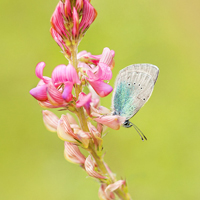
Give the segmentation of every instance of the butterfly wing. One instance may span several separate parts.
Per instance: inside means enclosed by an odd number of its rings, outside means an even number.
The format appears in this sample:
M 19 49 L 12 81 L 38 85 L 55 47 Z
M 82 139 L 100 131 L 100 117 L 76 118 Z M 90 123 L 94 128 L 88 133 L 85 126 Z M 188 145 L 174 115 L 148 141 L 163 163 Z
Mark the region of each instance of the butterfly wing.
M 117 76 L 112 100 L 112 108 L 114 112 L 121 116 L 126 117 L 127 120 L 134 116 L 140 109 L 148 100 L 151 95 L 152 92 L 156 81 L 158 76 L 159 70 L 156 66 L 149 64 L 134 64 L 136 65 L 131 65 L 121 70 Z

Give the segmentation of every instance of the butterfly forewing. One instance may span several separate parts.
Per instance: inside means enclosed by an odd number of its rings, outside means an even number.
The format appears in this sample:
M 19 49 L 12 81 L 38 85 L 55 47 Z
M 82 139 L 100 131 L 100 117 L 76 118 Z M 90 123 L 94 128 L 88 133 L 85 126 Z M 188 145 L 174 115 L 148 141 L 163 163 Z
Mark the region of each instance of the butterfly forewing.
M 159 70 L 156 66 L 149 64 L 134 64 L 136 65 L 131 65 L 121 70 L 117 77 L 113 94 L 112 104 L 112 108 L 114 112 L 121 116 L 126 117 L 126 119 L 129 119 L 138 112 L 143 105 L 147 102 L 153 90 L 155 82 L 156 82 Z

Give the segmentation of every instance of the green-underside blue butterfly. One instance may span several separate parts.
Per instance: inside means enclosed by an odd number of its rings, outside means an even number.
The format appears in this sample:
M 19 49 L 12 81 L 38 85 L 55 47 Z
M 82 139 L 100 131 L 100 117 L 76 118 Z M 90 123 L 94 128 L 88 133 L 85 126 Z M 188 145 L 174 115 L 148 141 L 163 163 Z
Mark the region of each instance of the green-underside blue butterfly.
M 142 133 L 138 127 L 129 121 L 129 119 L 133 117 L 148 100 L 149 99 L 151 95 L 159 73 L 159 70 L 157 66 L 150 64 L 135 64 L 127 67 L 121 70 L 118 75 L 116 79 L 113 95 L 112 100 L 112 105 L 113 115 L 118 115 L 126 118 L 125 122 L 123 124 L 124 127 L 128 128 L 132 126 L 134 127 L 141 137 L 143 139 L 139 132 L 141 132 Z M 147 138 L 142 134 L 145 139 Z

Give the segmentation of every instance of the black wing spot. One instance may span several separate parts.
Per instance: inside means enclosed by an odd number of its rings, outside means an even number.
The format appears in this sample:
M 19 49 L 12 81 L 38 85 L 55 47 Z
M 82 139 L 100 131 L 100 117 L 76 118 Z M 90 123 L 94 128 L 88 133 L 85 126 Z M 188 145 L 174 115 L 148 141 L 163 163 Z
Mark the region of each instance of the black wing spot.
M 141 88 L 142 90 L 142 87 Z
M 142 99 L 145 100 L 145 98 Z
M 134 86 L 136 84 L 134 81 Z
M 140 84 L 139 85 L 140 87 Z

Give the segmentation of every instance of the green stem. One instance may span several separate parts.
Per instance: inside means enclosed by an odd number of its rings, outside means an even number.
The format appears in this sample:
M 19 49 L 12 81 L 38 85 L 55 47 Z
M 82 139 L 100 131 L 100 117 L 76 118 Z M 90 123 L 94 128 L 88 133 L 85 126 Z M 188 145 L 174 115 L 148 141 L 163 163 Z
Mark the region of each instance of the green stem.
M 87 150 L 92 156 L 95 160 L 97 164 L 100 171 L 105 175 L 109 176 L 110 182 L 110 183 L 114 183 L 115 181 L 116 180 L 112 180 L 112 178 L 106 168 L 104 164 L 103 159 L 102 157 L 98 156 L 92 143 L 91 142 Z M 87 119 L 84 112 L 83 107 L 79 108 L 77 108 L 77 116 L 79 120 L 82 130 L 86 132 L 90 132 L 89 131 L 87 124 Z M 72 45 L 70 49 L 71 49 L 71 57 L 70 62 L 76 70 L 78 74 L 78 66 L 77 53 L 77 49 L 78 45 Z M 120 188 L 116 189 L 118 190 L 115 190 L 116 195 L 122 200 L 131 200 L 130 195 L 125 192 Z M 76 83 L 75 88 L 76 99 L 78 99 L 80 91 L 81 93 L 82 91 L 82 85 L 77 85 Z

